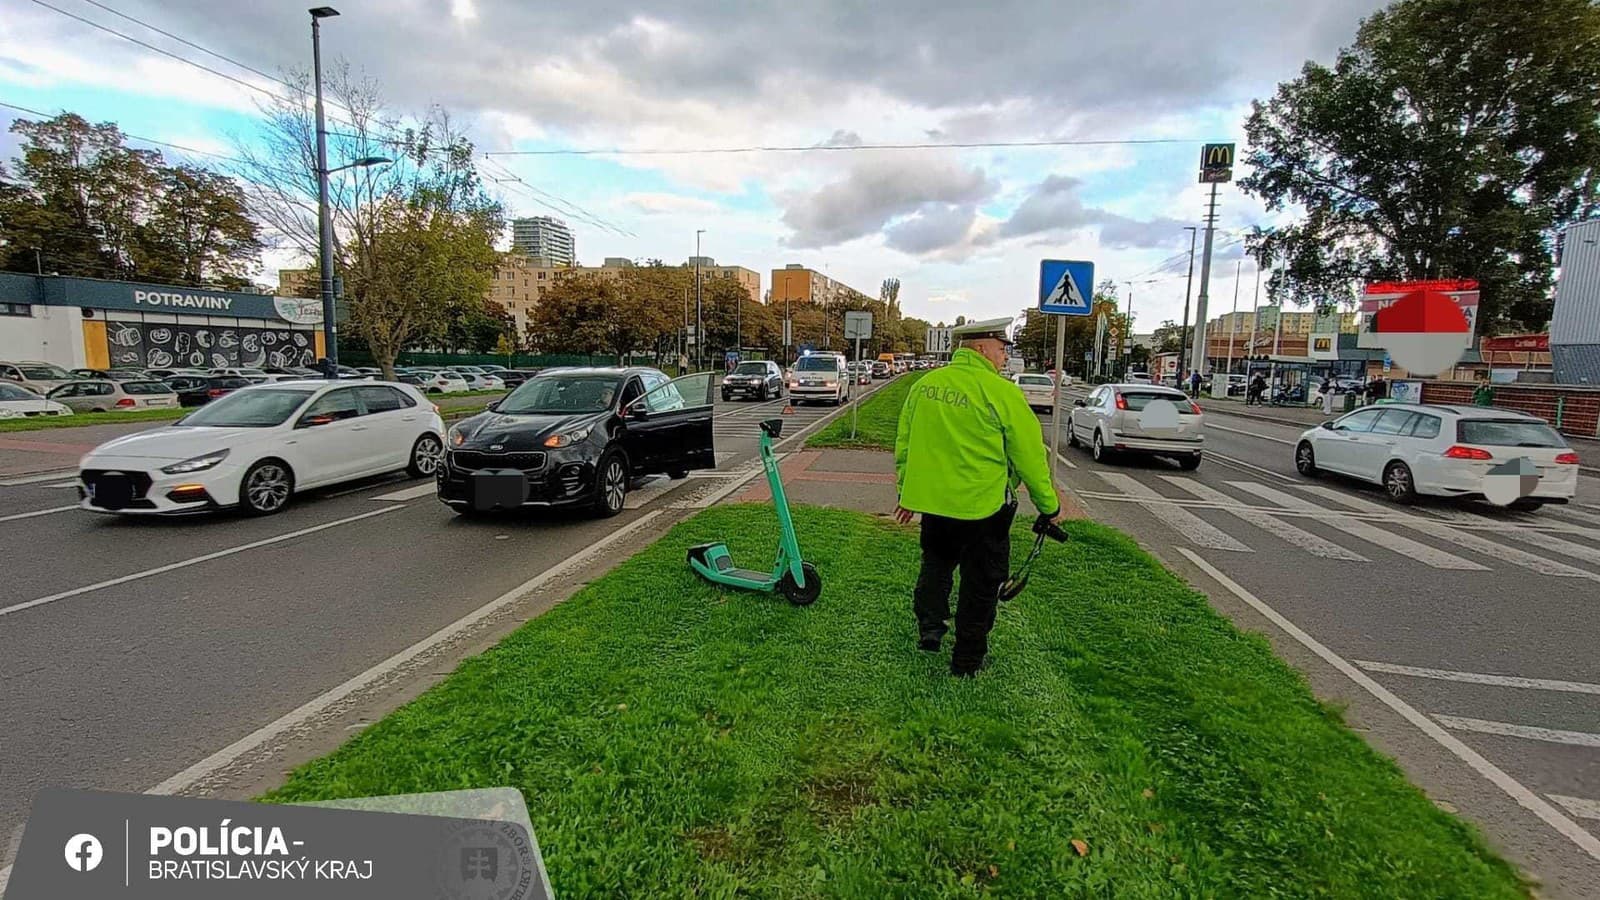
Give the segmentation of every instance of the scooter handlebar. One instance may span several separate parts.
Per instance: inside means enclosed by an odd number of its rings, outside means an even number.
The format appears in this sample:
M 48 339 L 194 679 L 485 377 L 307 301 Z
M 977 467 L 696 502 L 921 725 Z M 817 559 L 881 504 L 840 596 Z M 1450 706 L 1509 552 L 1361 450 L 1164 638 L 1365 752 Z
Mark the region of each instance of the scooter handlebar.
M 1067 542 L 1068 534 L 1058 525 L 1052 521 L 1052 516 L 1040 514 L 1036 519 L 1032 527 L 1034 533 L 1046 536 L 1057 542 Z

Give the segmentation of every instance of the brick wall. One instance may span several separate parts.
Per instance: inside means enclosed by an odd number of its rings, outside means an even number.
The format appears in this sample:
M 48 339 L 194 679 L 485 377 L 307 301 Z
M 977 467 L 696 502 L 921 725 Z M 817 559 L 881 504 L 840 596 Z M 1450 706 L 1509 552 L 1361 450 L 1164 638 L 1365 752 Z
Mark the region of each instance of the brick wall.
M 1568 435 L 1587 437 L 1600 436 L 1600 389 L 1547 385 L 1494 385 L 1494 406 L 1538 416 Z M 1471 405 L 1475 384 L 1464 382 L 1426 381 L 1422 389 L 1422 402 L 1429 403 Z

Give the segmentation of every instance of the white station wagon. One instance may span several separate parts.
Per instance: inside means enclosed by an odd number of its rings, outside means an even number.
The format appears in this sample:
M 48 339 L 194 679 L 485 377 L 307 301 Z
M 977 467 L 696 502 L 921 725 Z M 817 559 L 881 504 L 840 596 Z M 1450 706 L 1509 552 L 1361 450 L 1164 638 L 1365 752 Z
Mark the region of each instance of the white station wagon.
M 1568 503 L 1576 493 L 1579 458 L 1564 438 L 1539 418 L 1503 409 L 1427 404 L 1383 404 L 1368 406 L 1303 432 L 1294 448 L 1296 469 L 1308 478 L 1326 470 L 1381 485 L 1393 502 L 1411 504 L 1418 495 L 1487 499 L 1486 480 L 1497 466 L 1524 458 L 1533 465 L 1526 472 L 1537 472 L 1536 484 L 1508 505 L 1513 509 L 1532 510 L 1548 503 Z

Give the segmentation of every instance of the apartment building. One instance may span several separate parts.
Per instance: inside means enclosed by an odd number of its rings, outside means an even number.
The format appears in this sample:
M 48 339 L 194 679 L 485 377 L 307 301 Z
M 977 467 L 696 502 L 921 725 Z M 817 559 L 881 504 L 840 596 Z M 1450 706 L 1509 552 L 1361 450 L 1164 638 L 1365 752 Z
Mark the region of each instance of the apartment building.
M 548 260 L 555 266 L 573 266 L 576 262 L 574 237 L 565 222 L 550 216 L 516 218 L 512 222 L 512 252 L 520 255 Z
M 875 298 L 828 276 L 799 264 L 788 264 L 784 268 L 772 270 L 772 285 L 770 299 L 772 303 L 791 302 L 810 302 L 826 305 L 842 302 L 853 304 Z

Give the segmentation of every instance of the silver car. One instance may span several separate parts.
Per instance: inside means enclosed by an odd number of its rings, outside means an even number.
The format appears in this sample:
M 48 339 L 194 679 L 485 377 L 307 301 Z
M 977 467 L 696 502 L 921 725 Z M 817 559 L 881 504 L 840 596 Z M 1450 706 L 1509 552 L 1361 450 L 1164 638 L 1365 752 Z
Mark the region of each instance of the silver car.
M 1204 417 L 1201 409 L 1179 390 L 1144 384 L 1110 384 L 1097 387 L 1086 400 L 1075 401 L 1068 417 L 1068 446 L 1087 445 L 1096 461 L 1104 462 L 1120 454 L 1139 454 L 1172 458 L 1185 470 L 1194 470 L 1201 464 L 1204 442 Z
M 47 395 L 50 400 L 66 405 L 76 412 L 101 412 L 163 408 L 176 408 L 180 406 L 177 394 L 171 387 L 160 381 L 152 380 L 119 382 L 107 379 L 78 380 L 56 388 Z

